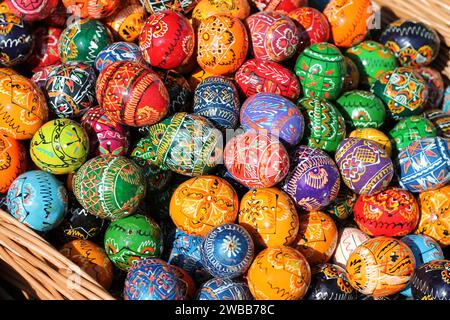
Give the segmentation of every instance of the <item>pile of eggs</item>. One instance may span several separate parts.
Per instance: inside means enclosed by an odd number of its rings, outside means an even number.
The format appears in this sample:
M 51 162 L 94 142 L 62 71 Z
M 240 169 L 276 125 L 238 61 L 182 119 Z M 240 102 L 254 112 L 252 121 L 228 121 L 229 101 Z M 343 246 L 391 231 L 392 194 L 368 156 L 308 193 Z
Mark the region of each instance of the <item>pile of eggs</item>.
M 370 0 L 299 1 L 243 0 L 99 1 L 93 0 L 3 0 L 0 7 L 0 196 L 2 207 L 22 223 L 37 232 L 121 300 L 232 300 L 273 299 L 277 300 L 450 299 L 450 261 L 444 253 L 450 241 L 450 90 L 437 70 L 430 66 L 438 54 L 440 43 L 437 33 L 424 23 L 402 20 L 391 23 L 377 36 L 369 29 L 374 7 Z

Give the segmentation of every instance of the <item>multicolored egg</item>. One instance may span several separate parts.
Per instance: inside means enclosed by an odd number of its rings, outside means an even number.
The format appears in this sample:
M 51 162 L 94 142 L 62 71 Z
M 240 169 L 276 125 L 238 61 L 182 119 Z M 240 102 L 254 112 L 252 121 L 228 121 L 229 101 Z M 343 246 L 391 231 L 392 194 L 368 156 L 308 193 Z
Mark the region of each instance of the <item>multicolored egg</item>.
M 213 300 L 230 301 L 234 300 L 238 301 L 243 300 L 253 300 L 252 295 L 248 287 L 247 283 L 239 280 L 231 279 L 221 279 L 215 278 L 208 281 L 201 285 L 197 294 L 196 299 L 199 300 Z
M 34 170 L 25 172 L 16 178 L 9 188 L 6 198 L 6 206 L 11 215 L 19 221 L 29 227 L 37 231 L 43 232 L 51 230 L 57 227 L 62 221 L 66 213 L 68 202 L 68 197 L 66 189 L 63 185 L 56 177 L 49 173 L 38 170 Z
M 145 9 L 138 0 L 122 0 L 120 6 L 114 13 L 109 16 L 104 20 L 105 24 L 109 27 L 114 36 L 122 41 L 125 41 L 129 43 L 133 42 L 138 39 L 142 29 L 147 17 L 147 14 Z
M 364 40 L 369 31 L 374 15 L 371 0 L 360 0 L 356 1 L 352 0 L 331 0 L 325 8 L 323 12 L 328 19 L 331 29 L 331 39 L 336 46 L 341 47 L 350 47 L 359 43 Z
M 178 112 L 187 112 L 191 110 L 192 103 L 193 91 L 187 80 L 180 74 L 172 70 L 158 70 L 157 72 L 159 76 L 163 82 L 168 92 L 169 96 L 169 110 L 168 115 L 172 115 Z
M 213 15 L 220 14 L 227 14 L 242 20 L 246 19 L 250 14 L 251 9 L 248 0 L 231 0 L 227 1 L 213 0 L 200 0 L 195 7 L 192 12 L 192 18 L 194 27 L 196 27 L 204 20 L 209 17 Z
M 177 274 L 174 268 L 161 259 L 152 258 L 136 261 L 133 263 L 129 270 L 125 281 L 125 285 L 123 295 L 125 300 L 184 300 L 187 293 L 187 288 L 186 284 Z
M 389 135 L 395 142 L 394 146 L 398 153 L 406 148 L 414 141 L 419 140 L 423 138 L 430 137 L 436 137 L 437 135 L 436 129 L 431 121 L 422 116 L 411 116 L 398 122 L 394 128 L 389 132 Z
M 426 82 L 428 90 L 428 96 L 427 107 L 436 108 L 440 108 L 444 95 L 444 82 L 441 73 L 435 69 L 428 67 L 421 67 L 416 69 L 416 72 L 418 72 Z
M 59 42 L 59 52 L 61 61 L 64 63 L 72 61 L 82 62 L 91 66 L 94 65 L 97 55 L 107 46 L 113 42 L 113 38 L 111 33 L 104 24 L 97 20 L 81 19 L 83 20 L 77 20 L 65 28 L 60 37 Z
M 344 139 L 346 132 L 346 128 L 344 119 L 339 111 L 333 104 L 324 99 L 316 98 L 306 98 L 308 97 L 298 100 L 299 107 L 306 119 L 306 125 L 305 136 L 308 146 L 321 149 L 328 152 L 335 152 L 340 142 Z
M 439 189 L 423 192 L 419 196 L 419 202 L 421 210 L 421 214 L 419 224 L 414 233 L 425 235 L 433 239 L 438 242 L 440 246 L 445 247 L 450 245 L 450 186 L 446 186 Z
M 191 57 L 194 51 L 195 40 L 195 36 L 193 28 L 186 17 L 181 14 L 174 11 L 167 10 L 159 12 L 150 16 L 143 26 L 139 39 L 139 46 L 144 58 L 151 66 L 168 70 L 176 68 L 186 64 Z
M 164 10 L 173 10 L 185 14 L 192 10 L 196 4 L 198 0 L 140 0 L 141 4 L 144 6 L 148 13 L 152 14 L 156 14 Z
M 254 257 L 254 246 L 252 238 L 246 229 L 238 224 L 228 223 L 216 227 L 212 229 L 205 235 L 200 248 L 201 260 L 204 267 L 213 277 L 220 278 L 236 278 L 246 273 Z
M 392 51 L 397 58 L 401 66 L 410 67 L 417 67 L 429 65 L 437 56 L 440 48 L 440 40 L 438 35 L 432 28 L 421 22 L 416 22 L 408 20 L 398 20 L 391 23 L 383 32 L 380 37 L 380 42 Z
M 112 44 L 105 47 L 97 56 L 95 60 L 95 68 L 97 71 L 99 73 L 108 66 L 113 63 L 117 61 L 129 61 L 139 63 L 145 65 L 145 61 L 141 52 L 139 46 L 133 43 L 123 42 L 116 42 Z
M 223 76 L 213 76 L 205 79 L 198 85 L 195 91 L 193 108 L 194 114 L 204 117 L 212 122 L 219 130 L 235 129 L 239 122 L 239 111 L 240 107 L 239 94 L 236 87 L 232 81 Z
M 107 290 L 110 288 L 113 280 L 113 266 L 105 252 L 99 245 L 87 240 L 73 240 L 62 247 L 59 252 L 78 266 Z
M 354 218 L 360 229 L 367 234 L 371 236 L 378 236 L 397 237 L 404 236 L 415 230 L 419 221 L 420 212 L 419 207 L 413 195 L 408 191 L 392 187 L 373 195 L 360 195 L 354 207 Z
M 26 61 L 32 52 L 34 44 L 34 39 L 30 28 L 24 20 L 13 14 L 9 13 L 0 14 L 0 28 L 2 31 L 0 35 L 0 64 L 6 67 L 13 67 Z
M 410 143 L 404 150 L 399 153 L 398 158 L 400 169 L 398 173 L 400 186 L 412 192 L 421 192 L 429 190 L 437 189 L 447 184 L 450 180 L 450 141 L 440 137 L 433 138 L 424 138 Z
M 40 68 L 36 70 L 32 77 L 30 78 L 31 82 L 32 82 L 38 86 L 43 92 L 45 91 L 45 87 L 48 77 L 49 73 L 57 66 L 61 65 L 60 61 L 54 65 L 49 66 Z
M 346 272 L 341 266 L 330 264 L 322 264 L 313 269 L 311 283 L 307 295 L 305 296 L 305 300 L 357 300 L 357 294 L 348 281 Z
M 310 212 L 299 215 L 300 223 L 299 233 L 293 247 L 302 253 L 310 265 L 316 265 L 328 262 L 334 252 L 337 245 L 338 237 L 338 230 L 336 224 L 330 216 L 320 211 L 313 212 Z
M 393 52 L 381 44 L 370 39 L 348 49 L 344 54 L 355 63 L 359 71 L 362 88 L 369 89 L 372 84 L 381 77 L 382 74 L 388 71 L 395 69 L 398 65 L 397 60 Z
M 47 96 L 47 102 L 52 111 L 60 118 L 74 118 L 80 116 L 88 109 L 94 106 L 96 102 L 95 88 L 97 79 L 94 68 L 83 63 L 77 62 L 71 62 L 54 67 L 50 72 L 47 79 L 45 87 L 45 92 Z
M 450 300 L 450 287 L 449 280 L 450 276 L 449 272 L 450 264 L 450 260 L 434 260 L 419 267 L 414 274 L 411 280 L 411 289 L 413 298 L 417 300 Z
M 0 134 L 0 175 L 2 178 L 0 182 L 0 193 L 6 193 L 13 182 L 18 176 L 25 172 L 26 168 L 26 150 L 24 146 L 21 141 L 16 140 L 4 134 Z
M 412 115 L 417 115 L 421 113 L 428 99 L 428 89 L 425 81 L 415 70 L 408 67 L 400 67 L 384 73 L 374 82 L 370 90 L 384 102 L 391 117 L 395 120 L 399 120 Z
M 442 136 L 444 138 L 450 138 L 450 115 L 448 112 L 444 112 L 443 110 L 434 108 L 426 111 L 422 114 L 425 118 L 431 121 L 435 128 L 438 136 Z
M 296 100 L 299 96 L 301 92 L 300 84 L 297 78 L 293 72 L 279 64 L 272 61 L 267 61 L 260 59 L 250 59 L 245 62 L 238 70 L 235 75 L 235 79 L 241 91 L 248 98 L 258 93 L 268 93 L 277 94 L 291 100 Z
M 100 19 L 104 18 L 112 14 L 118 8 L 120 4 L 120 0 L 110 0 L 106 1 L 96 0 L 62 0 L 63 5 L 67 8 L 67 12 L 71 15 L 73 15 L 81 18 Z
M 35 72 L 42 68 L 47 66 L 54 65 L 60 62 L 58 43 L 62 32 L 62 29 L 54 27 L 39 27 L 33 31 L 33 35 L 35 42 L 33 50 L 26 62 L 27 68 Z
M 270 11 L 271 12 L 261 12 L 253 14 L 246 19 L 246 24 L 250 33 L 251 45 L 253 56 L 263 60 L 271 60 L 275 62 L 282 62 L 294 56 L 298 49 L 300 42 L 300 37 L 299 30 L 295 24 L 290 18 L 279 13 Z
M 291 160 L 291 168 L 282 186 L 283 190 L 294 199 L 296 203 L 302 210 L 313 211 L 319 210 L 325 207 L 335 200 L 338 194 L 340 186 L 340 180 L 339 171 L 335 163 L 326 153 L 321 150 L 305 146 L 299 146 L 292 155 Z
M 213 176 L 201 176 L 189 180 L 181 184 L 174 192 L 170 204 L 170 216 L 177 227 L 188 234 L 193 235 L 204 236 L 215 227 L 219 226 L 226 223 L 233 223 L 236 219 L 238 213 L 239 201 L 236 193 L 226 180 Z
M 224 162 L 227 169 L 232 176 L 240 183 L 250 188 L 266 188 L 271 187 L 282 181 L 288 173 L 290 163 L 288 154 L 285 148 L 276 136 L 270 134 L 252 130 L 234 137 L 226 144 L 224 152 Z
M 161 255 L 163 247 L 162 233 L 159 225 L 150 218 L 143 215 L 137 214 L 131 216 L 122 218 L 111 222 L 106 231 L 104 239 L 105 250 L 109 258 L 115 266 L 122 270 L 129 270 L 135 261 L 150 258 L 157 258 Z
M 146 186 L 142 170 L 139 166 L 132 161 L 122 156 L 105 155 L 96 157 L 88 161 L 77 171 L 73 180 L 73 188 L 75 196 L 81 205 L 92 214 L 103 219 L 118 219 L 133 214 L 140 202 L 145 197 Z
M 358 128 L 351 132 L 348 137 L 351 137 L 360 138 L 373 141 L 379 144 L 385 151 L 390 158 L 392 150 L 392 145 L 390 140 L 388 136 L 381 131 L 373 128 Z
M 100 106 L 116 121 L 125 125 L 136 127 L 151 125 L 160 121 L 165 117 L 168 111 L 169 103 L 169 95 L 162 81 L 157 74 L 149 68 L 136 62 L 126 61 L 117 61 L 107 66 L 99 75 L 96 86 L 97 100 Z
M 404 289 L 408 284 L 415 270 L 415 263 L 414 256 L 410 248 L 402 242 L 393 238 L 385 237 L 377 237 L 366 241 L 355 249 L 348 259 L 346 266 L 347 275 L 352 286 L 361 293 L 367 295 L 377 297 L 393 295 Z
M 386 116 L 386 111 L 382 100 L 380 99 L 371 92 L 359 90 L 345 92 L 345 93 L 337 99 L 335 103 L 338 109 L 343 116 L 347 127 L 350 128 L 379 128 L 384 124 Z
M 199 65 L 204 71 L 217 75 L 224 75 L 233 73 L 244 63 L 248 49 L 248 35 L 244 24 L 237 18 L 224 14 L 216 14 L 204 19 L 200 24 L 197 35 L 198 35 L 197 42 L 198 42 L 197 51 L 197 61 Z
M 293 248 L 284 246 L 280 246 L 265 249 L 257 255 L 248 271 L 247 278 L 249 288 L 253 296 L 257 300 L 298 300 L 304 297 L 310 284 L 311 278 L 311 272 L 309 264 L 303 255 Z
M 80 123 L 88 135 L 90 144 L 90 151 L 94 156 L 110 154 L 119 156 L 127 154 L 130 142 L 129 139 L 129 130 L 115 121 L 100 107 L 95 107 L 88 110 L 81 119 Z
M 299 218 L 294 204 L 287 194 L 276 188 L 265 188 L 261 189 L 252 189 L 243 196 L 240 204 L 239 219 L 239 224 L 245 228 L 250 233 L 255 244 L 261 247 L 271 247 L 283 245 L 287 246 L 292 244 L 296 237 L 299 229 Z
M 393 162 L 381 146 L 377 143 L 369 140 L 358 138 L 347 138 L 342 141 L 336 152 L 335 158 L 344 182 L 351 190 L 358 194 L 372 195 L 385 189 L 392 180 L 394 172 Z
M 332 259 L 333 263 L 345 268 L 348 260 L 353 251 L 363 243 L 371 238 L 359 229 L 352 227 L 345 227 L 339 231 L 338 240 L 336 248 Z
M 344 57 L 336 46 L 325 42 L 311 45 L 302 52 L 298 58 L 295 65 L 295 74 L 299 77 L 304 93 L 305 97 L 314 98 L 312 97 L 334 100 L 338 98 L 344 86 L 344 82 L 346 71 L 346 65 Z
M 33 161 L 40 169 L 55 174 L 67 174 L 75 171 L 86 161 L 89 151 L 89 140 L 86 132 L 79 124 L 72 120 L 67 119 L 51 120 L 43 125 L 32 138 L 30 146 L 30 154 Z
M 59 0 L 5 0 L 6 5 L 8 6 L 11 12 L 27 21 L 36 21 L 45 19 L 52 14 L 58 5 Z
M 288 146 L 294 146 L 299 143 L 303 136 L 305 125 L 304 117 L 296 105 L 289 100 L 277 94 L 265 93 L 257 93 L 246 100 L 242 106 L 240 112 L 240 121 L 242 128 L 246 131 L 255 130 L 257 131 L 268 132 L 277 137 Z

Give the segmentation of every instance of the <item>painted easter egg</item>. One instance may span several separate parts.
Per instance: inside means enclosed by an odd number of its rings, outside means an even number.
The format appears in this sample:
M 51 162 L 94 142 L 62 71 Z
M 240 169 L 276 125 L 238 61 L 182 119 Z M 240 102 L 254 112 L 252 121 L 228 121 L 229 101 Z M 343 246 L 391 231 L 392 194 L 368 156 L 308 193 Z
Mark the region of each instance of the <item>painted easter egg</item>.
M 282 62 L 294 56 L 298 49 L 300 39 L 299 30 L 293 21 L 288 17 L 276 12 L 260 12 L 249 16 L 246 20 L 252 45 L 251 47 L 254 57 L 264 60 L 271 60 L 277 62 Z
M 290 163 L 288 154 L 285 148 L 276 136 L 270 134 L 257 131 L 249 131 L 234 137 L 226 144 L 224 152 L 224 162 L 227 169 L 232 176 L 240 183 L 250 188 L 264 188 L 271 187 L 282 181 L 288 173 Z
M 162 233 L 159 225 L 147 216 L 137 214 L 131 216 L 122 218 L 111 222 L 106 231 L 104 239 L 104 245 L 106 253 L 115 266 L 122 270 L 127 270 L 132 266 L 135 261 L 150 258 L 157 258 L 161 255 L 163 247 Z
M 161 11 L 156 14 L 150 16 L 143 26 L 139 40 L 139 46 L 144 58 L 151 66 L 164 69 L 173 69 L 178 67 L 187 63 L 194 51 L 195 40 L 195 36 L 193 28 L 186 17 L 181 14 L 174 11 L 166 10 L 168 11 Z
M 372 1 L 368 0 L 331 0 L 325 8 L 323 12 L 328 19 L 331 29 L 331 39 L 336 46 L 343 47 L 350 47 L 359 43 L 364 40 L 369 31 L 373 17 Z
M 53 69 L 62 64 L 59 62 L 54 65 L 49 66 L 40 68 L 36 70 L 36 71 L 30 79 L 34 84 L 36 84 L 44 93 L 47 80 L 50 73 Z
M 305 131 L 305 136 L 308 146 L 321 149 L 328 152 L 335 152 L 340 142 L 344 139 L 346 132 L 346 128 L 344 119 L 338 109 L 331 103 L 324 99 L 316 98 L 303 98 L 298 101 L 299 107 L 305 117 L 306 126 Z
M 431 109 L 424 112 L 423 115 L 426 119 L 430 120 L 434 126 L 436 130 L 437 135 L 446 138 L 450 138 L 450 114 L 440 109 Z
M 248 36 L 244 24 L 237 18 L 224 14 L 218 14 L 209 17 L 202 21 L 198 29 L 197 61 L 199 65 L 203 70 L 212 74 L 221 75 L 230 74 L 236 71 L 242 64 L 245 60 L 248 49 Z
M 246 282 L 241 281 L 233 279 L 222 279 L 214 278 L 202 284 L 197 294 L 196 299 L 199 300 L 220 300 L 224 301 L 241 300 L 254 300 Z
M 81 18 L 100 19 L 104 18 L 113 14 L 120 4 L 120 0 L 110 0 L 106 1 L 96 0 L 62 0 L 63 5 L 67 8 L 67 13 Z
M 267 11 L 269 12 L 274 11 L 279 12 L 283 14 L 287 14 L 292 11 L 296 9 L 307 5 L 307 0 L 250 0 L 253 5 L 260 11 Z
M 416 22 L 408 20 L 398 20 L 391 23 L 383 32 L 380 37 L 380 42 L 383 44 L 393 52 L 402 66 L 413 67 L 425 66 L 430 64 L 437 56 L 440 48 L 440 40 L 438 35 L 432 28 L 421 22 Z
M 302 52 L 298 58 L 295 65 L 295 74 L 299 77 L 304 93 L 305 97 L 310 97 L 323 98 L 331 100 L 338 98 L 343 88 L 346 71 L 346 65 L 344 57 L 336 46 L 325 42 L 311 45 Z
M 58 5 L 59 0 L 5 0 L 5 4 L 7 5 L 11 12 L 27 21 L 36 21 L 45 19 L 52 14 Z
M 335 163 L 326 153 L 321 150 L 305 146 L 299 146 L 294 152 L 291 158 L 291 168 L 282 186 L 283 190 L 292 198 L 301 209 L 309 211 L 314 211 L 319 210 L 325 207 L 335 200 L 338 194 L 340 186 L 340 180 L 339 171 Z
M 342 96 L 337 99 L 335 103 L 338 109 L 344 117 L 347 128 L 379 128 L 385 123 L 386 113 L 385 107 L 381 99 L 380 99 L 371 92 L 359 90 L 355 90 L 353 91 L 345 92 Z
M 108 66 L 113 63 L 117 61 L 130 61 L 146 65 L 145 64 L 145 61 L 141 52 L 139 46 L 133 43 L 123 42 L 116 42 L 107 46 L 101 51 L 100 51 L 95 60 L 95 68 L 97 71 L 99 73 Z
M 417 115 L 421 113 L 428 99 L 428 90 L 425 79 L 412 69 L 407 67 L 400 67 L 384 73 L 374 82 L 370 90 L 383 101 L 387 107 L 390 116 L 395 120 L 399 120 L 412 115 Z
M 404 150 L 399 153 L 398 158 L 400 169 L 398 173 L 400 186 L 412 192 L 422 192 L 439 188 L 447 184 L 450 180 L 450 141 L 440 137 L 433 138 L 424 138 L 410 143 Z
M 169 98 L 167 90 L 162 81 L 156 73 L 149 68 L 136 62 L 126 61 L 117 61 L 106 67 L 99 75 L 96 86 L 97 100 L 99 104 L 113 119 L 122 124 L 135 127 L 151 125 L 160 121 L 165 117 L 168 111 L 169 103 Z
M 294 146 L 299 143 L 303 136 L 305 125 L 304 117 L 296 105 L 289 100 L 277 94 L 265 93 L 257 93 L 246 100 L 242 106 L 240 112 L 240 121 L 242 128 L 246 131 L 254 130 L 259 131 L 268 132 L 277 137 L 288 146 Z
M 372 84 L 385 72 L 395 69 L 398 65 L 397 60 L 393 52 L 378 42 L 367 40 L 348 49 L 344 54 L 351 59 L 356 65 L 360 74 L 360 79 L 362 87 L 368 90 Z
M 188 234 L 193 235 L 204 236 L 212 229 L 225 223 L 231 223 L 235 221 L 238 213 L 239 201 L 236 193 L 227 181 L 218 177 L 212 176 L 201 176 L 189 180 L 181 184 L 175 191 L 172 196 L 170 204 L 170 216 L 177 227 Z
M 265 249 L 257 255 L 249 269 L 247 276 L 248 285 L 253 297 L 257 300 L 298 300 L 304 297 L 310 284 L 311 278 L 310 266 L 304 256 L 296 250 L 290 247 L 283 246 L 279 246 Z
M 231 0 L 227 1 L 213 0 L 200 0 L 195 7 L 192 12 L 192 16 L 193 24 L 196 28 L 203 20 L 213 15 L 220 14 L 227 14 L 242 20 L 246 19 L 250 14 L 250 6 L 248 0 Z
M 449 274 L 450 260 L 435 260 L 427 263 L 419 267 L 414 274 L 411 280 L 411 289 L 413 298 L 417 300 L 450 300 L 450 285 L 448 280 L 450 276 Z
M 125 41 L 131 43 L 138 39 L 142 29 L 147 17 L 147 14 L 145 9 L 138 0 L 127 0 L 123 1 L 120 1 L 121 3 L 120 7 L 112 14 L 104 20 L 105 24 L 109 27 L 114 36 L 122 41 Z
M 299 96 L 301 92 L 300 84 L 297 78 L 292 71 L 273 61 L 267 61 L 260 59 L 250 59 L 245 62 L 238 70 L 235 75 L 235 79 L 240 89 L 247 98 L 252 96 L 257 93 L 271 93 L 280 95 L 291 100 L 296 100 Z
M 81 205 L 92 214 L 103 219 L 118 219 L 125 217 L 134 213 L 141 200 L 144 198 L 146 189 L 145 181 L 141 168 L 131 160 L 121 156 L 105 155 L 96 157 L 88 161 L 77 171 L 73 180 L 73 188 L 75 196 Z
M 6 206 L 11 215 L 19 221 L 34 230 L 43 232 L 51 230 L 57 227 L 62 221 L 66 213 L 68 202 L 68 197 L 66 189 L 63 185 L 56 177 L 49 173 L 38 170 L 34 170 L 25 172 L 16 178 L 9 188 L 6 198 Z
M 381 131 L 373 128 L 358 128 L 351 132 L 348 136 L 349 137 L 361 138 L 364 139 L 373 141 L 377 143 L 385 150 L 386 153 L 390 158 L 392 150 L 392 145 L 390 140 L 388 136 Z
M 31 29 L 23 19 L 11 13 L 0 14 L 0 27 L 2 31 L 0 35 L 0 63 L 2 66 L 9 67 L 15 66 L 26 61 L 32 52 L 34 44 L 34 40 Z
M 287 246 L 293 243 L 297 235 L 299 227 L 299 218 L 294 204 L 287 194 L 276 188 L 264 188 L 262 189 L 255 189 L 251 190 L 244 195 L 240 203 L 239 220 L 239 224 L 245 228 L 250 233 L 255 244 L 261 247 L 271 247 L 283 245 Z
M 62 32 L 62 29 L 54 27 L 39 27 L 34 30 L 33 35 L 35 42 L 33 50 L 26 62 L 27 68 L 35 72 L 41 68 L 49 66 L 54 65 L 60 62 L 58 43 Z
M 2 178 L 0 182 L 0 193 L 6 193 L 13 182 L 18 176 L 25 172 L 26 168 L 26 151 L 25 147 L 22 142 L 14 139 L 6 135 L 0 133 L 0 175 Z
M 235 129 L 239 121 L 239 111 L 240 107 L 239 94 L 236 87 L 232 81 L 222 76 L 212 76 L 203 80 L 197 87 L 194 94 L 193 112 L 197 115 L 202 116 L 209 120 L 220 130 Z
M 392 187 L 373 195 L 360 195 L 354 207 L 354 218 L 360 229 L 367 234 L 371 236 L 378 236 L 397 237 L 404 236 L 415 230 L 419 221 L 420 212 L 419 207 L 413 195 L 408 191 Z
M 179 12 L 185 14 L 192 10 L 196 4 L 198 0 L 140 0 L 141 4 L 144 6 L 148 13 L 152 14 L 156 14 L 162 11 L 167 10 L 171 10 Z
M 357 195 L 352 191 L 344 184 L 340 184 L 339 192 L 335 200 L 331 202 L 328 206 L 323 209 L 323 212 L 329 214 L 339 222 L 344 221 L 353 215 L 353 209 L 355 204 L 357 200 Z
M 393 295 L 399 292 L 405 288 L 409 282 L 415 270 L 415 263 L 414 256 L 410 248 L 402 242 L 393 238 L 385 237 L 377 237 L 366 241 L 355 249 L 348 259 L 346 266 L 347 275 L 352 286 L 362 294 L 368 295 L 376 297 Z
M 332 258 L 333 263 L 345 268 L 348 260 L 353 251 L 363 243 L 370 238 L 369 236 L 357 228 L 351 227 L 345 227 L 339 231 L 338 240 L 336 248 Z
M 436 129 L 431 121 L 422 116 L 410 116 L 398 122 L 394 128 L 389 132 L 389 136 L 393 139 L 395 143 L 394 146 L 399 153 L 406 148 L 414 141 L 419 140 L 423 138 L 430 137 L 436 137 L 437 135 Z
M 369 140 L 358 138 L 347 138 L 342 141 L 336 152 L 335 158 L 343 180 L 346 185 L 353 191 L 358 194 L 372 195 L 385 189 L 392 180 L 394 172 L 393 162 L 381 146 L 377 143 Z

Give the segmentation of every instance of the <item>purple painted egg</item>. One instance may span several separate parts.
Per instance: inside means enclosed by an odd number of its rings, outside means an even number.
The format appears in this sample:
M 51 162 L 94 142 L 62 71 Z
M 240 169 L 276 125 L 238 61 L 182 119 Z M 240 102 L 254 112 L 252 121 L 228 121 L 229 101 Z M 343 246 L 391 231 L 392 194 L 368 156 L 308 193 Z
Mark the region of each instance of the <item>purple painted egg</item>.
M 240 116 L 241 126 L 245 131 L 254 130 L 261 130 L 269 132 L 273 135 L 278 137 L 289 146 L 293 146 L 299 143 L 303 136 L 305 124 L 303 116 L 300 110 L 289 100 L 277 94 L 263 93 L 258 93 L 247 99 L 241 108 Z
M 392 161 L 383 148 L 377 142 L 359 138 L 347 138 L 341 142 L 336 152 L 335 158 L 339 168 L 344 183 L 353 191 L 358 194 L 371 195 L 380 192 L 386 188 L 393 178 L 394 170 Z
M 339 170 L 333 160 L 322 150 L 300 145 L 291 156 L 292 167 L 289 173 L 283 184 L 282 189 L 293 198 L 301 209 L 309 211 L 316 211 L 325 207 L 335 200 L 339 192 L 340 182 Z
M 88 110 L 83 116 L 81 120 L 82 125 L 89 135 L 90 149 L 94 156 L 109 154 L 120 156 L 121 155 L 126 155 L 129 147 L 129 133 L 127 128 L 114 121 L 101 107 L 95 107 Z

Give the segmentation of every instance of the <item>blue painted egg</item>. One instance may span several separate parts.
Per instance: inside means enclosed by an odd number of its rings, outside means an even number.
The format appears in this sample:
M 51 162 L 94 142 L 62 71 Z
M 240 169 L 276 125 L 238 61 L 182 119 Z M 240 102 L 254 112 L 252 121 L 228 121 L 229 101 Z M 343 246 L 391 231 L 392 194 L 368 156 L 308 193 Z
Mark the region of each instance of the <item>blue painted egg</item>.
M 33 170 L 20 175 L 11 185 L 8 191 L 6 199 L 6 205 L 9 212 L 18 220 L 24 224 L 35 230 L 44 232 L 56 228 L 63 220 L 67 210 L 68 204 L 68 196 L 65 188 L 61 182 L 52 174 L 39 170 Z
M 129 270 L 125 281 L 125 285 L 123 295 L 125 300 L 184 300 L 186 296 L 187 290 L 186 282 L 182 281 L 171 266 L 161 259 L 151 258 L 152 259 L 139 260 L 135 261 Z
M 450 267 L 450 260 L 445 260 L 435 260 L 424 264 L 420 267 L 416 269 L 414 274 L 410 280 L 413 298 L 416 300 L 450 300 L 450 283 L 449 279 Z
M 30 55 L 32 53 L 34 42 L 32 31 L 29 26 L 25 23 L 23 19 L 13 14 L 5 13 L 0 15 L 0 65 L 7 67 L 12 67 L 24 62 Z
M 194 113 L 208 119 L 218 128 L 222 130 L 229 129 L 234 129 L 238 125 L 239 109 L 240 105 L 239 98 L 239 94 L 234 83 L 230 80 L 223 76 L 212 76 L 203 80 L 197 87 L 194 94 Z
M 205 237 L 200 248 L 201 260 L 204 266 L 213 277 L 220 278 L 235 278 L 245 273 L 249 267 L 254 256 L 254 245 L 250 235 L 245 228 L 236 224 L 223 224 L 211 230 Z
M 415 260 L 416 264 L 416 268 L 418 268 L 424 264 L 431 261 L 436 260 L 444 259 L 444 255 L 442 250 L 438 243 L 434 240 L 428 236 L 412 234 L 405 236 L 400 240 L 404 243 L 410 248 L 413 253 Z M 408 285 L 407 288 L 402 291 L 401 294 L 408 297 L 412 297 L 410 285 Z
M 168 262 L 171 264 L 179 267 L 186 271 L 194 280 L 201 283 L 205 281 L 211 277 L 207 271 L 205 270 L 201 261 L 200 252 L 200 248 L 202 241 L 202 237 L 189 235 L 177 229 L 175 235 L 170 256 Z
M 433 190 L 441 187 L 447 184 L 450 180 L 450 141 L 440 137 L 429 137 L 410 143 L 407 148 L 400 152 L 398 159 L 400 168 L 399 175 L 399 182 L 401 187 L 413 192 L 422 192 L 428 190 Z
M 95 66 L 96 70 L 100 73 L 104 69 L 111 64 L 117 61 L 131 61 L 139 63 L 145 64 L 145 61 L 139 48 L 139 46 L 133 43 L 123 42 L 117 42 L 107 46 L 103 50 L 99 52 L 95 60 Z
M 221 279 L 215 278 L 208 281 L 201 286 L 197 294 L 197 300 L 254 300 L 248 287 L 247 283 L 238 280 L 230 279 Z
M 263 93 L 258 93 L 247 99 L 241 108 L 240 117 L 241 124 L 244 130 L 262 130 L 267 131 L 278 137 L 289 146 L 297 145 L 303 136 L 305 125 L 304 118 L 301 112 L 293 102 L 277 94 Z

